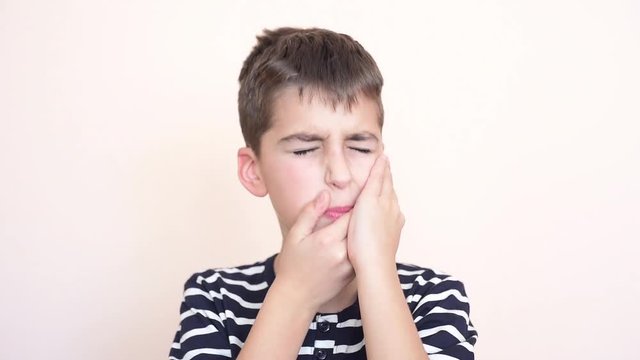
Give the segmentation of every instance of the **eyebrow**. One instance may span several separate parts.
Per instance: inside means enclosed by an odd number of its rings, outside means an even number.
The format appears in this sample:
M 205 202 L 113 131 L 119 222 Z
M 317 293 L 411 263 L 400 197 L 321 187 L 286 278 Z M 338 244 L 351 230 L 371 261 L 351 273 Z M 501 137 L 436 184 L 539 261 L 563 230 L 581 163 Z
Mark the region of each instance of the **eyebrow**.
M 303 132 L 299 132 L 286 136 L 282 138 L 277 142 L 281 144 L 293 141 L 311 142 L 318 141 L 322 141 L 326 139 L 316 134 Z M 353 133 L 346 137 L 346 141 L 367 141 L 372 140 L 378 143 L 379 139 L 372 132 L 364 131 L 366 132 Z

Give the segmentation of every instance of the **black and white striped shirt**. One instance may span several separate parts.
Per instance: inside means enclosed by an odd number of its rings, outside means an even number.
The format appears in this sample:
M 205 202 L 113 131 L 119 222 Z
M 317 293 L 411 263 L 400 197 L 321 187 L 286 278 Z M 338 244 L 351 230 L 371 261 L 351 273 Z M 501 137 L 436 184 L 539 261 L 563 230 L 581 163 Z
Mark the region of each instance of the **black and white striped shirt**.
M 238 267 L 214 269 L 194 274 L 186 283 L 180 311 L 180 325 L 169 353 L 169 360 L 192 360 L 235 359 L 241 350 L 268 290 L 275 278 L 273 263 L 276 254 L 263 261 Z M 469 302 L 462 283 L 450 276 L 428 269 L 412 265 L 397 263 L 397 270 L 403 291 L 425 349 L 431 360 L 473 359 L 477 333 L 469 319 Z M 317 314 L 310 325 L 297 359 L 366 359 L 365 346 L 358 301 L 336 314 Z M 286 337 L 286 328 L 282 332 Z

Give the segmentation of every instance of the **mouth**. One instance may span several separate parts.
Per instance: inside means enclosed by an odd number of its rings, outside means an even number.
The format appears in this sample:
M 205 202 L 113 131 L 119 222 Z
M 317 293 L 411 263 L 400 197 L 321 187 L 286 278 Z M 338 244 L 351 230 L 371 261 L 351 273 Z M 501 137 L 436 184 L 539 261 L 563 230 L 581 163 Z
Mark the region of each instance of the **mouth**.
M 338 219 L 340 217 L 351 210 L 354 206 L 343 206 L 339 207 L 334 207 L 327 209 L 323 215 L 328 218 L 334 220 Z

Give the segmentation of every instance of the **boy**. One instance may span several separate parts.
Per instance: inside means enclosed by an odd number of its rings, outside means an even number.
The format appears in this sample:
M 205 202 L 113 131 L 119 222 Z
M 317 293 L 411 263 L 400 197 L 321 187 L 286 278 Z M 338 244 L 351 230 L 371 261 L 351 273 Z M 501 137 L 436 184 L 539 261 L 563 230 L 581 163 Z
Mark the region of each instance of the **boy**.
M 395 256 L 404 219 L 399 209 L 382 140 L 383 109 L 381 101 L 382 77 L 373 58 L 351 37 L 326 30 L 282 28 L 265 32 L 245 62 L 240 74 L 239 115 L 246 146 L 238 151 L 238 176 L 244 187 L 255 196 L 269 196 L 279 221 L 283 239 L 280 253 L 250 265 L 210 270 L 195 274 L 187 281 L 181 309 L 181 323 L 170 352 L 170 359 L 194 360 L 217 359 L 472 359 L 477 334 L 469 319 L 469 305 L 462 283 L 449 276 L 416 266 L 396 263 Z

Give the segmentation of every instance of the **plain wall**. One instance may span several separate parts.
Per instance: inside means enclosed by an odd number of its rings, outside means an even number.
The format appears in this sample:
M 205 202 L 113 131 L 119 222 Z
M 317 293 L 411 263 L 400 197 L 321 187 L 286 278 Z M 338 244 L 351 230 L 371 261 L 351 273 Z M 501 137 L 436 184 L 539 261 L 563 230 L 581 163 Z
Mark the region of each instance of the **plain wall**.
M 213 267 L 237 265 L 264 259 L 279 250 L 280 234 L 269 200 L 252 197 L 236 180 L 236 149 L 243 145 L 236 111 L 237 76 L 261 29 L 287 25 L 325 27 L 352 35 L 374 55 L 385 77 L 386 124 L 383 131 L 401 207 L 407 219 L 397 259 L 450 272 L 465 283 L 471 302 L 471 318 L 479 332 L 478 359 L 635 359 L 640 297 L 639 247 L 640 231 L 640 3 L 636 1 L 420 1 L 413 2 L 329 1 L 48 1 L 0 0 L 0 303 L 1 334 L 0 359 L 166 359 L 177 324 L 183 283 L 191 273 Z

